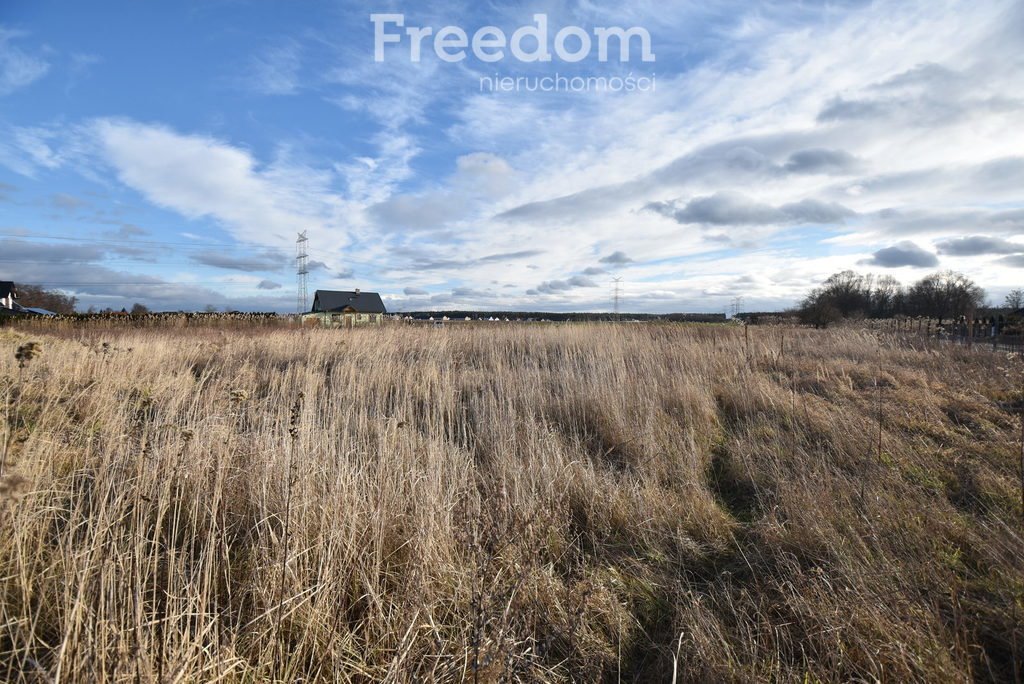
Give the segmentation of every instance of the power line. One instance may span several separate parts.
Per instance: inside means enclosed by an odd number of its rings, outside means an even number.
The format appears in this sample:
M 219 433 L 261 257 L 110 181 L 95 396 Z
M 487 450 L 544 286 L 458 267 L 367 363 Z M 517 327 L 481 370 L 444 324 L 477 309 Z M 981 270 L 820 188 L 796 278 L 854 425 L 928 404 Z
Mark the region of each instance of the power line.
M 614 315 L 616 320 L 619 320 L 620 310 L 620 285 L 622 281 L 622 277 L 613 277 L 614 287 Z
M 308 239 L 306 230 L 298 233 L 296 242 L 296 272 L 298 281 L 297 286 L 297 313 L 301 315 L 306 312 L 306 307 L 308 299 L 308 263 L 307 265 L 308 254 L 306 250 Z
M 195 285 L 255 285 L 255 283 L 248 281 L 217 280 L 213 281 L 161 281 L 157 282 L 145 281 L 53 281 L 42 279 L 26 279 L 25 283 L 31 285 L 65 286 L 82 285 L 138 285 L 158 287 Z
M 38 241 L 53 240 L 86 243 L 115 244 L 121 246 L 174 246 L 189 250 L 196 250 L 200 251 L 214 247 L 223 247 L 249 249 L 261 249 L 257 246 L 219 241 L 185 242 L 150 240 L 139 240 L 46 234 L 36 234 L 26 235 L 15 233 L 6 233 L 0 232 L 0 237 L 29 241 Z M 378 264 L 354 259 L 346 257 L 346 261 L 354 264 L 376 268 L 385 268 Z M 307 250 L 313 254 L 324 258 L 339 259 L 339 255 L 321 250 Z M 282 268 L 288 262 L 285 258 Z
M 195 259 L 188 261 L 165 261 L 125 258 L 114 258 L 98 257 L 94 259 L 70 259 L 64 258 L 40 259 L 5 258 L 0 256 L 0 263 L 25 264 L 52 264 L 104 266 L 108 264 L 118 264 L 155 267 L 160 266 L 203 266 L 225 270 L 243 270 L 249 272 L 258 272 L 279 273 L 292 266 L 287 262 L 278 267 L 243 269 L 232 268 L 205 263 Z M 390 267 L 380 267 L 364 262 L 351 261 L 355 264 L 385 270 L 394 270 Z
M 198 261 L 181 261 L 177 262 L 141 260 L 135 259 L 115 259 L 99 258 L 95 260 L 67 259 L 34 259 L 0 258 L 0 263 L 35 264 L 91 265 L 96 266 L 103 266 L 107 264 L 120 264 L 144 266 L 201 266 L 206 264 Z M 257 269 L 273 272 L 281 269 Z M 228 270 L 239 270 L 237 269 L 224 269 Z
M 131 240 L 115 238 L 107 238 L 42 234 L 25 235 L 16 233 L 0 233 L 0 237 L 12 238 L 26 240 L 53 240 L 83 242 L 113 243 L 123 245 L 173 245 L 199 249 L 214 246 L 237 246 L 237 244 L 213 241 L 191 242 L 182 242 L 147 240 Z

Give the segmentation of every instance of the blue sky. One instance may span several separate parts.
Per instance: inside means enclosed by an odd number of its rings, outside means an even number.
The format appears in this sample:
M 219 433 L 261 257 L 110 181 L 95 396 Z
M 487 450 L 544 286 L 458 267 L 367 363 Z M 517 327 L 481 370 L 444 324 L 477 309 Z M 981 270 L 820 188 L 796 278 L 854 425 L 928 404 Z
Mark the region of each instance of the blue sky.
M 1024 281 L 1024 10 L 1020 2 L 636 2 L 426 3 L 253 0 L 55 2 L 48 0 L 4 0 L 0 5 L 0 279 L 39 283 L 75 294 L 84 306 L 129 306 L 137 300 L 157 309 L 218 307 L 287 311 L 295 310 L 294 242 L 298 230 L 310 234 L 311 287 L 380 290 L 393 310 L 430 309 L 609 310 L 613 278 L 622 278 L 624 308 L 634 311 L 725 311 L 739 295 L 748 310 L 788 306 L 829 274 L 845 268 L 889 274 L 907 283 L 943 267 L 975 277 L 995 301 Z M 427 37 L 420 62 L 410 60 L 408 36 L 375 61 L 373 14 L 403 14 L 406 28 L 457 26 L 471 36 L 486 25 L 510 35 L 542 13 L 549 23 L 549 52 L 560 29 L 641 28 L 649 33 L 653 61 L 642 61 L 637 41 L 628 59 L 598 60 L 596 47 L 580 61 L 522 62 L 507 52 L 499 62 L 441 60 Z M 566 92 L 488 92 L 481 79 L 540 79 L 557 75 L 592 79 L 593 87 Z M 630 76 L 651 84 L 642 90 L 610 86 Z

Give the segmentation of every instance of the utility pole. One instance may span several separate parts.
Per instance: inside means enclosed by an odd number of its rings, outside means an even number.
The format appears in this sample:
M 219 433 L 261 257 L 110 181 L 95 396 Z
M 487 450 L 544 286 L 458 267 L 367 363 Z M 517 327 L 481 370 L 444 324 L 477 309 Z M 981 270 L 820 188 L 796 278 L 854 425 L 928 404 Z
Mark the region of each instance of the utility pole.
M 744 298 L 741 296 L 737 296 L 732 299 L 731 308 L 732 318 L 735 318 L 738 313 L 740 313 L 744 304 Z
M 622 280 L 621 276 L 613 278 L 614 286 L 614 314 L 615 320 L 619 320 L 620 312 L 620 285 Z
M 307 248 L 308 239 L 306 231 L 301 231 L 298 235 L 296 243 L 296 263 L 297 285 L 297 313 L 300 315 L 307 312 L 308 288 L 308 268 L 307 261 L 308 257 Z

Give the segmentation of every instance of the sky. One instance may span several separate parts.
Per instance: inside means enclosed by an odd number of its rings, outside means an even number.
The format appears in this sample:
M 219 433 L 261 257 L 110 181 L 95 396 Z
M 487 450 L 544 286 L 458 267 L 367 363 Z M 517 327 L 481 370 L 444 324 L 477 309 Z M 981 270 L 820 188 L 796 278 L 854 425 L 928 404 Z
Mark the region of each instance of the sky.
M 0 280 L 35 283 L 77 296 L 81 307 L 129 307 L 137 301 L 157 310 L 206 308 L 291 312 L 296 309 L 296 235 L 307 233 L 310 301 L 314 289 L 379 290 L 390 310 L 610 311 L 614 280 L 619 278 L 623 310 L 638 312 L 725 312 L 741 297 L 745 311 L 789 307 L 831 274 L 846 269 L 890 275 L 907 284 L 943 268 L 975 278 L 995 304 L 1024 281 L 1024 7 L 1020 0 L 829 2 L 702 1 L 370 2 L 259 0 L 0 0 Z M 640 33 L 599 53 L 600 30 L 641 28 L 650 38 L 646 55 Z M 540 28 L 539 15 L 548 29 L 543 45 L 527 31 L 515 52 L 512 37 L 523 27 Z M 485 48 L 497 29 L 506 47 Z M 377 45 L 378 32 L 397 41 Z

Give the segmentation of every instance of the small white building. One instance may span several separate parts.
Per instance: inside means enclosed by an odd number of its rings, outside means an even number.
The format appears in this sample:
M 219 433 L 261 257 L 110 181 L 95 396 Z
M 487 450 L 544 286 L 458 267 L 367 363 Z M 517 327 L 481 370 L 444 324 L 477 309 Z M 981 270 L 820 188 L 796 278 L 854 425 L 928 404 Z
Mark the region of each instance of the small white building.
M 0 308 L 11 310 L 15 309 L 15 302 L 17 295 L 13 281 L 0 281 Z

